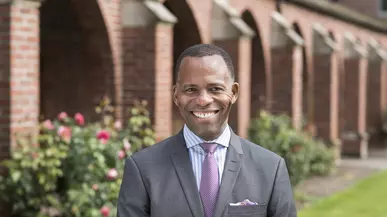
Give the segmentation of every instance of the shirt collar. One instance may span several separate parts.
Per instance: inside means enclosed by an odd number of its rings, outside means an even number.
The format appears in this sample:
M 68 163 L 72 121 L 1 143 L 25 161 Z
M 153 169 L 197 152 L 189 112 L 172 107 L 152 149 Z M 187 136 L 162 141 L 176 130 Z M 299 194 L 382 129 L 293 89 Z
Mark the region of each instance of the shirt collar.
M 186 124 L 185 124 L 183 129 L 183 133 L 186 144 L 186 145 L 188 149 L 196 145 L 198 145 L 204 142 L 209 142 L 216 143 L 225 147 L 228 147 L 229 145 L 230 140 L 231 136 L 231 134 L 228 124 L 220 136 L 214 140 L 210 141 L 206 141 L 199 137 L 190 130 Z

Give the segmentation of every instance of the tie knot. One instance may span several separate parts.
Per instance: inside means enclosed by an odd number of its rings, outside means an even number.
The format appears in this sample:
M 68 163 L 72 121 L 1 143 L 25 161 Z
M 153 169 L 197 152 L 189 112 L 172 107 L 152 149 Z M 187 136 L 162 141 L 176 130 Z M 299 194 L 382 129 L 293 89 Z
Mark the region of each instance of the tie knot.
M 214 153 L 217 146 L 217 144 L 215 143 L 202 143 L 201 146 L 206 153 Z

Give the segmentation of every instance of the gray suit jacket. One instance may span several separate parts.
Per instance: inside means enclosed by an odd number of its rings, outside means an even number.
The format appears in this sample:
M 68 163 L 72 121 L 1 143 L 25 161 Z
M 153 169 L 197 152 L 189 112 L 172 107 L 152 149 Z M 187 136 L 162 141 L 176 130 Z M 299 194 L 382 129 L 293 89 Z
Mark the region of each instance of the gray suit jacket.
M 191 164 L 182 131 L 180 133 L 134 154 L 126 160 L 125 165 L 124 175 L 118 199 L 118 212 L 117 217 L 142 217 L 146 216 L 159 217 L 204 217 L 204 213 Z M 214 217 L 233 217 L 240 216 L 247 217 L 251 216 L 264 217 L 296 217 L 297 215 L 287 168 L 283 159 L 274 153 L 237 136 L 232 131 L 218 200 Z M 246 206 L 232 206 L 228 204 L 242 201 L 248 199 L 253 202 L 257 201 L 258 205 Z

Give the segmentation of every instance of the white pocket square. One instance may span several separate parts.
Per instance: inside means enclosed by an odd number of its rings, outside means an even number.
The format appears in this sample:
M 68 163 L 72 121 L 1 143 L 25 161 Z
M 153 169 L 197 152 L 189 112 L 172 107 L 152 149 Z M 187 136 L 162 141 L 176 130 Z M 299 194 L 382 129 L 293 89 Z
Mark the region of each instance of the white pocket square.
M 256 202 L 252 202 L 248 199 L 246 199 L 240 202 L 234 203 L 229 203 L 230 206 L 245 206 L 254 205 L 258 205 L 258 203 Z

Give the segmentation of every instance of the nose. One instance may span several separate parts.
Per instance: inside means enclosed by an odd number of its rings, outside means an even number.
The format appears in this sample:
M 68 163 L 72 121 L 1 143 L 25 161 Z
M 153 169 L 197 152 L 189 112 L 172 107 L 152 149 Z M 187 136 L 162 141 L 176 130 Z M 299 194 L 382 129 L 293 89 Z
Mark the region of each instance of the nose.
M 203 106 L 203 107 L 208 105 L 212 103 L 213 102 L 213 98 L 209 93 L 208 95 L 207 91 L 202 91 L 198 97 L 197 96 L 196 101 L 199 106 Z

